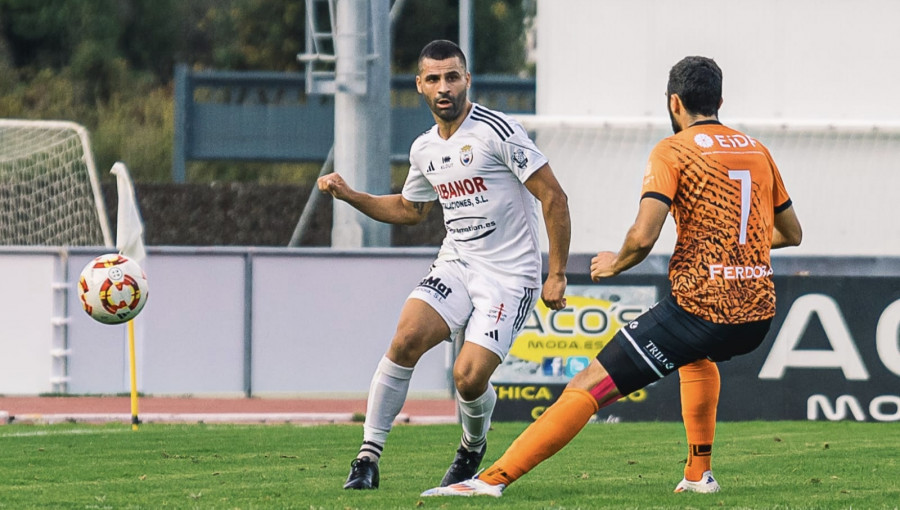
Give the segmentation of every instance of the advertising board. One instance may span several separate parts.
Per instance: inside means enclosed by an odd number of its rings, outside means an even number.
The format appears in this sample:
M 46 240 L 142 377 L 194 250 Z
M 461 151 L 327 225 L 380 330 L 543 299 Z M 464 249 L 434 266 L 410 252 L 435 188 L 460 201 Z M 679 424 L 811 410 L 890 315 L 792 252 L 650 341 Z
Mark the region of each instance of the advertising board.
M 900 421 L 900 278 L 894 277 L 776 275 L 777 312 L 766 340 L 752 353 L 718 364 L 722 380 L 718 414 L 719 420 L 817 420 Z M 491 380 L 499 396 L 494 421 L 532 421 L 554 402 L 573 375 L 586 366 L 622 325 L 646 310 L 669 291 L 666 277 L 661 276 L 620 276 L 601 285 L 572 277 L 567 293 L 568 307 L 554 312 L 539 304 L 516 341 L 507 359 Z M 679 377 L 673 374 L 597 412 L 597 421 L 680 421 Z

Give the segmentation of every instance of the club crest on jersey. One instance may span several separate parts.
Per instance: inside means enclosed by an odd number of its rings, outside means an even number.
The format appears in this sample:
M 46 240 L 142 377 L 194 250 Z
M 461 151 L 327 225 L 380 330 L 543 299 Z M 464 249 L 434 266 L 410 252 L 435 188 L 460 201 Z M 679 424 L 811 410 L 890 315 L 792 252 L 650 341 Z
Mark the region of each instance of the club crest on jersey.
M 472 163 L 474 159 L 474 155 L 473 150 L 471 145 L 464 145 L 460 150 L 460 161 L 463 166 L 468 166 Z
M 512 158 L 513 162 L 517 165 L 519 169 L 524 169 L 528 163 L 528 159 L 523 150 L 520 148 L 514 151 Z
M 694 141 L 699 147 L 704 148 L 710 148 L 713 144 L 713 139 L 708 135 L 704 133 L 700 133 L 694 136 Z

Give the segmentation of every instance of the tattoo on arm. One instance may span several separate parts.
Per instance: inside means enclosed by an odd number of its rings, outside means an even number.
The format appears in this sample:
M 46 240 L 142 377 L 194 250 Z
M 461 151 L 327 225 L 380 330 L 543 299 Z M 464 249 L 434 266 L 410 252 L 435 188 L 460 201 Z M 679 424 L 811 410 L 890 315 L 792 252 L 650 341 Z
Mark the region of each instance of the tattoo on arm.
M 415 202 L 412 204 L 417 213 L 421 216 L 422 215 L 425 208 L 426 203 L 422 202 Z

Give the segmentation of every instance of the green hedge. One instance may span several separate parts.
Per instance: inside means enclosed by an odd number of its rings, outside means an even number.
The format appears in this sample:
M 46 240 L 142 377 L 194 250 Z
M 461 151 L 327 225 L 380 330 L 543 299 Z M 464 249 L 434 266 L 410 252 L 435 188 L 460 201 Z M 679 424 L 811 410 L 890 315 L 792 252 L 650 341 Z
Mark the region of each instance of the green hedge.
M 233 182 L 203 184 L 135 183 L 135 191 L 145 228 L 145 241 L 146 245 L 199 246 L 288 246 L 312 187 L 305 185 L 266 185 Z M 425 222 L 416 226 L 393 226 L 392 231 L 392 246 L 439 246 L 445 232 L 439 207 L 434 207 Z M 324 197 L 318 203 L 307 233 L 301 240 L 301 246 L 329 246 L 331 238 L 332 199 Z M 103 184 L 103 195 L 111 227 L 115 233 L 117 203 L 116 183 Z

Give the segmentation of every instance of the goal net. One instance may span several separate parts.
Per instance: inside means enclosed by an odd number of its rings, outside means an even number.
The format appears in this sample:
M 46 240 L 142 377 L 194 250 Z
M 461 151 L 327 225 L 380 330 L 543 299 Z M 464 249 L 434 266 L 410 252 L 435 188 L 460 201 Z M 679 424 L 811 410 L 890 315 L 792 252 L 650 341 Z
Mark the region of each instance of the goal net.
M 730 120 L 723 117 L 723 123 L 747 134 L 767 146 L 780 170 L 804 228 L 805 235 L 801 246 L 790 250 L 790 255 L 874 255 L 900 255 L 900 225 L 893 207 L 900 184 L 900 122 L 765 120 Z M 525 115 L 517 117 L 549 159 L 553 169 L 568 195 L 572 224 L 571 252 L 576 253 L 595 253 L 601 250 L 618 250 L 636 215 L 643 175 L 650 151 L 658 141 L 673 134 L 669 120 L 660 118 L 607 118 Z M 668 255 L 674 246 L 675 232 L 673 223 L 669 220 L 653 252 Z
M 0 245 L 36 246 L 112 246 L 107 217 L 86 129 L 73 122 L 0 119 Z

